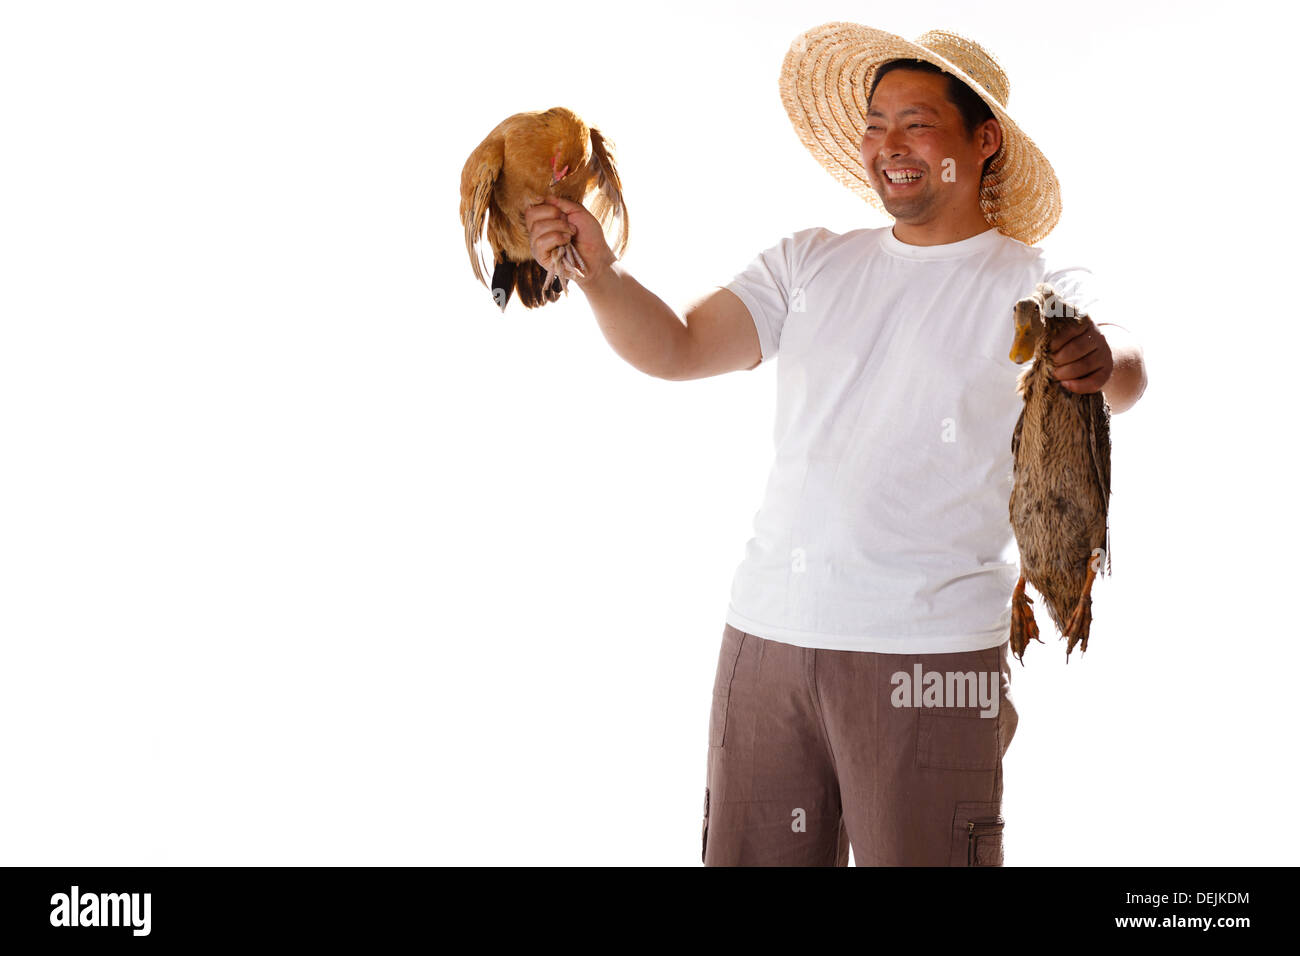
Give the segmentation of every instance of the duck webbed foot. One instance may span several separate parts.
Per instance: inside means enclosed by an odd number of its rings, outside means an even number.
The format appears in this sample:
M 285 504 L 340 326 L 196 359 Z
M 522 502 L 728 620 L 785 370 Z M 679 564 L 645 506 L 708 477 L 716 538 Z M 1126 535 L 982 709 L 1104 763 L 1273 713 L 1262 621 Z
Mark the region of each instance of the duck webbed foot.
M 1062 635 L 1068 638 L 1067 653 L 1067 663 L 1071 652 L 1076 643 L 1080 644 L 1081 653 L 1086 652 L 1091 620 L 1091 588 L 1096 575 L 1095 567 L 1097 560 L 1095 555 L 1089 557 L 1084 586 L 1079 601 L 1065 627 Z
M 1010 648 L 1023 665 L 1023 653 L 1030 639 L 1041 641 L 1031 605 L 1033 600 L 1025 593 L 1025 579 L 1022 572 L 1013 594 L 1011 613 Z

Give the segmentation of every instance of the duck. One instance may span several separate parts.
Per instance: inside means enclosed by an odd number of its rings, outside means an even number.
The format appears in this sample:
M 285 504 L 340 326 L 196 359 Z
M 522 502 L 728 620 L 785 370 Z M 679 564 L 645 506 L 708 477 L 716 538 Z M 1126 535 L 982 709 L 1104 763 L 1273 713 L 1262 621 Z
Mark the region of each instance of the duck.
M 1030 584 L 1040 594 L 1054 624 L 1067 642 L 1066 662 L 1076 644 L 1086 653 L 1091 625 L 1091 592 L 1096 576 L 1110 573 L 1109 499 L 1110 495 L 1110 407 L 1101 391 L 1081 394 L 1066 389 L 1053 375 L 1053 339 L 1072 325 L 1084 323 L 1087 316 L 1059 297 L 1050 283 L 1039 282 L 1031 294 L 1017 301 L 1013 308 L 1014 335 L 1010 358 L 1016 365 L 1033 360 L 1018 376 L 1016 388 L 1024 403 L 1012 436 L 1013 484 L 1008 513 L 1020 554 L 1020 575 L 1012 596 L 1010 648 L 1022 665 L 1024 652 L 1030 640 L 1042 642 L 1025 584 Z

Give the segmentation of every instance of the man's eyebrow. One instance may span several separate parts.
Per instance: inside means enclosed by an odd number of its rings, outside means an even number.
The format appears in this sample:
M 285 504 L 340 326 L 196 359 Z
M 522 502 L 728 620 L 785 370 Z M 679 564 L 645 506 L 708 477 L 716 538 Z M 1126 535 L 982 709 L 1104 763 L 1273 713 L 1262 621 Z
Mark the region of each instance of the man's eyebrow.
M 927 106 L 918 105 L 916 106 L 911 106 L 900 111 L 897 115 L 901 117 L 921 113 L 928 114 L 936 116 L 940 115 L 937 111 Z M 867 110 L 866 115 L 883 117 L 885 114 L 880 110 L 873 107 Z

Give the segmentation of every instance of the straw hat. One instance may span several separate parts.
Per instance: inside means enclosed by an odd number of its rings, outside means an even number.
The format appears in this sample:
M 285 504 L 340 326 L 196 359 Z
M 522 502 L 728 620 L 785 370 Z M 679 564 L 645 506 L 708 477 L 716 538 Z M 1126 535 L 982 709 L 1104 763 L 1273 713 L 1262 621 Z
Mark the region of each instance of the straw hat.
M 888 59 L 920 59 L 933 64 L 962 81 L 987 104 L 1003 129 L 1003 144 L 990 162 L 982 182 L 979 203 L 987 221 L 1002 233 L 1032 245 L 1048 235 L 1061 215 L 1060 185 L 1047 158 L 1006 112 L 1010 80 L 991 55 L 977 43 L 949 31 L 931 30 L 911 42 L 877 29 L 846 22 L 831 22 L 804 32 L 795 39 L 785 57 L 780 76 L 780 96 L 801 141 L 834 178 L 882 212 L 890 215 L 868 180 L 860 155 L 866 123 L 867 95 L 877 68 Z

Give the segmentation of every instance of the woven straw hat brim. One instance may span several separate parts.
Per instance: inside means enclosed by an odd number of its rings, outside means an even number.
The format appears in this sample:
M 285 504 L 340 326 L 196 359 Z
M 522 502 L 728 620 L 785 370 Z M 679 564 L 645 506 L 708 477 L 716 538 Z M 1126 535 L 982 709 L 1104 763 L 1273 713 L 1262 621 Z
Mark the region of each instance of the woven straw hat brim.
M 969 86 L 987 104 L 1002 127 L 1003 142 L 982 182 L 979 203 L 987 221 L 1001 232 L 1032 246 L 1051 232 L 1061 216 L 1060 185 L 1045 155 L 1004 109 L 1010 85 L 997 63 L 976 43 L 947 31 L 930 31 L 914 43 L 880 30 L 849 22 L 831 22 L 804 32 L 792 43 L 784 59 L 780 76 L 780 96 L 795 130 L 807 149 L 836 179 L 881 212 L 890 215 L 865 174 L 860 155 L 864 133 L 868 91 L 876 69 L 884 61 L 903 58 L 923 59 L 950 73 Z M 933 45 L 970 64 L 980 62 L 988 89 L 956 63 L 921 43 Z

